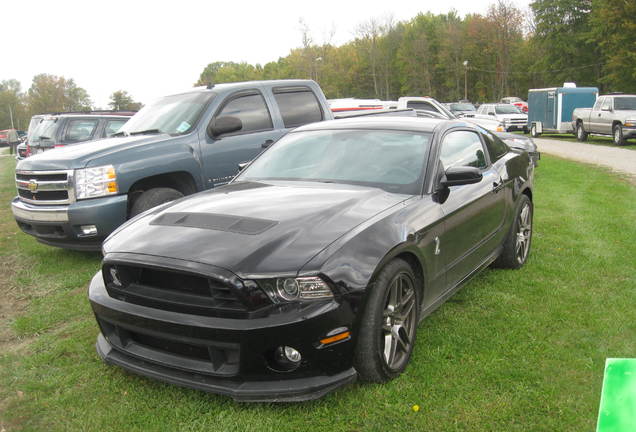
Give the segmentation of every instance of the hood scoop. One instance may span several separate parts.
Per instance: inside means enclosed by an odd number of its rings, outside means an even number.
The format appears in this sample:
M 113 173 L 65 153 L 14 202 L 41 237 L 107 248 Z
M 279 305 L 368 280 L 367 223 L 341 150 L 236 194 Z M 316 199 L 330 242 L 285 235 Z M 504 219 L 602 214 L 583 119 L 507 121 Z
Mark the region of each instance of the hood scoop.
M 196 228 L 230 232 L 249 235 L 256 235 L 264 232 L 278 224 L 278 222 L 270 220 L 209 213 L 174 212 L 163 214 L 153 220 L 149 225 L 155 225 Z

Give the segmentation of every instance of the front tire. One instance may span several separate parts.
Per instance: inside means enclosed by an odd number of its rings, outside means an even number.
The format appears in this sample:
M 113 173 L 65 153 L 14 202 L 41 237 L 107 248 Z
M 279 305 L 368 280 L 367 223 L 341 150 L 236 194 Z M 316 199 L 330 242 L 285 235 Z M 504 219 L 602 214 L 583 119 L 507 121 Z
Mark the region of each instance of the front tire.
M 144 192 L 134 201 L 130 211 L 130 216 L 131 218 L 145 211 L 162 204 L 175 200 L 184 196 L 181 192 L 171 188 L 153 188 Z
M 621 146 L 626 144 L 623 134 L 622 130 L 622 126 L 619 122 L 613 126 L 613 140 L 616 145 Z
M 421 298 L 421 291 L 412 269 L 408 263 L 401 259 L 395 259 L 386 265 L 380 272 L 369 289 L 366 306 L 362 316 L 354 358 L 354 365 L 361 380 L 372 382 L 385 382 L 398 376 L 404 371 L 409 361 L 415 343 Z
M 582 122 L 578 122 L 576 126 L 576 134 L 577 140 L 582 142 L 586 141 L 588 137 L 588 133 L 584 130 Z
M 519 269 L 524 265 L 528 258 L 530 251 L 532 237 L 533 219 L 533 203 L 525 194 L 520 197 L 515 216 L 515 218 L 510 231 L 506 239 L 503 244 L 503 250 L 501 254 L 494 263 L 495 267 L 513 269 Z

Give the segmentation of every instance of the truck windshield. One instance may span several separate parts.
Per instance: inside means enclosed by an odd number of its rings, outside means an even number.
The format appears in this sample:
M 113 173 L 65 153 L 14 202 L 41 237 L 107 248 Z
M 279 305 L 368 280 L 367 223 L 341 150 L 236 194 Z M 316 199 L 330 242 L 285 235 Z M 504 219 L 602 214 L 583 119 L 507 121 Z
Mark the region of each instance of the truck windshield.
M 617 110 L 636 110 L 636 97 L 615 97 L 614 100 L 614 109 Z
M 471 104 L 467 103 L 452 103 L 451 105 L 450 103 L 451 110 L 456 111 L 475 111 L 475 107 Z
M 119 131 L 120 133 L 131 134 L 147 131 L 152 131 L 155 133 L 164 133 L 176 135 L 187 133 L 195 127 L 206 105 L 212 97 L 212 92 L 193 92 L 189 93 L 163 97 L 144 107 L 127 122 Z
M 352 184 L 381 188 L 389 192 L 409 194 L 416 194 L 421 192 L 425 163 L 430 144 L 430 134 L 401 131 L 357 130 L 323 130 L 292 133 L 284 137 L 255 161 L 237 177 L 237 181 L 256 180 L 289 180 Z
M 505 104 L 503 105 L 497 105 L 495 109 L 497 115 L 498 114 L 518 114 L 522 113 L 520 111 L 516 106 L 512 105 Z

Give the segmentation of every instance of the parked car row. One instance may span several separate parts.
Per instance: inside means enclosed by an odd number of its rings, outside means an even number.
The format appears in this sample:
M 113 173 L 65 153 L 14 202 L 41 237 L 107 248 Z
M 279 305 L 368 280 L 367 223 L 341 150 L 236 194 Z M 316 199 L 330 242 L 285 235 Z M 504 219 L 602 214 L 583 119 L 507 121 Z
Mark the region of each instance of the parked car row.
M 216 85 L 162 98 L 144 107 L 108 138 L 85 144 L 69 145 L 22 159 L 16 167 L 17 196 L 10 205 L 20 229 L 46 244 L 82 250 L 102 250 L 104 261 L 89 286 L 89 299 L 100 330 L 95 348 L 103 361 L 155 379 L 250 401 L 297 401 L 317 398 L 356 379 L 380 383 L 396 377 L 406 369 L 416 340 L 418 324 L 483 267 L 490 265 L 518 269 L 528 260 L 532 235 L 534 162 L 526 146 L 529 137 L 492 132 L 478 122 L 493 119 L 459 118 L 431 98 L 404 98 L 381 112 L 336 119 L 318 84 L 305 80 L 280 80 Z M 61 114 L 55 134 L 45 135 L 42 118 L 32 135 L 46 142 L 55 135 L 62 143 L 71 129 L 84 138 L 91 116 L 72 121 Z M 110 117 L 94 123 L 91 137 L 106 129 Z

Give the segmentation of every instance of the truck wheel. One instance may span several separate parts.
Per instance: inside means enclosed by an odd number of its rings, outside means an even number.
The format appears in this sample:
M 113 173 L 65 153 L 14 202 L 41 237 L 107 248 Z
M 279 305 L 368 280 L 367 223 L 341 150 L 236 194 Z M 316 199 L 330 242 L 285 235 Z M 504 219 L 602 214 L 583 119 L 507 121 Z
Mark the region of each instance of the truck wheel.
M 622 128 L 622 124 L 618 123 L 613 126 L 613 140 L 616 145 L 621 146 L 626 144 L 626 142 L 623 135 Z
M 519 269 L 524 265 L 530 253 L 532 234 L 533 212 L 533 203 L 525 194 L 520 197 L 514 221 L 506 239 L 503 244 L 503 250 L 501 254 L 493 264 L 494 267 L 512 269 Z
M 533 138 L 535 138 L 539 136 L 539 134 L 537 132 L 536 126 L 533 124 L 531 127 L 530 133 Z
M 415 341 L 419 316 L 420 292 L 417 280 L 410 265 L 402 259 L 394 259 L 383 268 L 375 279 L 374 283 L 367 288 L 367 300 L 360 326 L 354 357 L 355 369 L 363 381 L 384 382 L 396 377 L 405 369 L 409 361 Z
M 184 196 L 181 192 L 171 188 L 153 188 L 144 192 L 134 201 L 130 211 L 130 217 L 133 217 L 145 211 L 162 204 L 175 200 Z
M 576 134 L 577 140 L 582 142 L 586 141 L 588 137 L 588 133 L 584 130 L 582 122 L 578 122 L 576 128 Z

